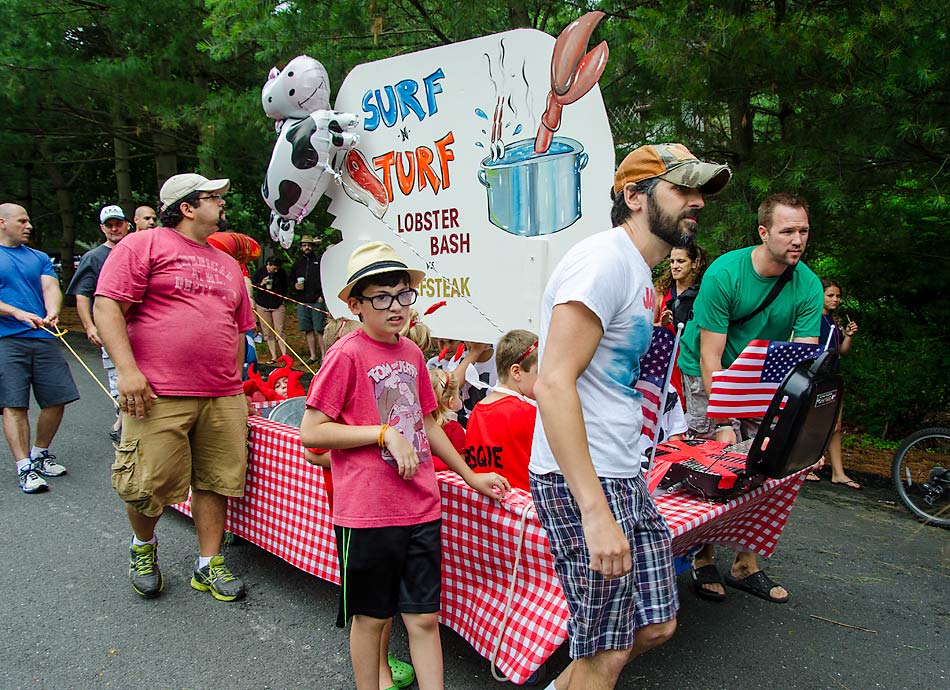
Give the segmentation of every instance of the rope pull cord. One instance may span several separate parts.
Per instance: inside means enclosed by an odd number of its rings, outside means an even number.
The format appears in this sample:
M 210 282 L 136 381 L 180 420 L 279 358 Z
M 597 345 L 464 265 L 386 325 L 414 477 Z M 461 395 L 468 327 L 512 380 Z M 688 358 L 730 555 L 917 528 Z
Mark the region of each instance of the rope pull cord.
M 527 523 L 529 517 L 536 514 L 534 502 L 530 501 L 523 509 L 519 525 L 519 534 L 515 554 L 515 560 L 509 578 L 509 584 L 503 612 L 496 639 L 489 657 L 492 677 L 499 682 L 508 682 L 508 678 L 500 674 L 497 669 L 496 662 L 510 618 L 512 610 L 512 606 L 519 567 L 521 562 Z
M 294 304 L 298 305 L 323 314 L 331 318 L 334 316 L 329 311 L 295 300 L 288 296 L 280 294 L 258 286 L 254 286 L 254 289 L 275 296 L 279 297 Z
M 255 308 L 254 313 L 258 318 L 260 323 L 266 325 L 269 330 L 275 335 L 276 339 L 280 342 L 293 354 L 297 361 L 301 363 L 314 377 L 316 373 L 314 370 L 291 346 L 266 320 L 262 318 L 259 312 Z
M 54 330 L 42 325 L 41 328 L 61 341 L 100 389 L 105 393 L 117 410 L 122 410 L 118 402 L 72 347 L 64 337 L 69 332 L 68 329 L 62 329 L 57 325 Z M 290 345 L 281 339 L 289 349 L 304 365 L 311 373 L 315 375 L 315 371 L 300 358 Z M 280 339 L 280 336 L 274 331 L 276 337 Z M 261 321 L 270 327 L 263 319 Z
M 64 336 L 69 332 L 68 329 L 61 329 L 56 324 L 55 331 L 42 325 L 41 328 L 60 340 L 73 355 L 77 361 L 86 371 L 99 387 L 106 394 L 117 410 L 121 409 L 118 402 L 85 363 L 74 349 L 69 345 Z

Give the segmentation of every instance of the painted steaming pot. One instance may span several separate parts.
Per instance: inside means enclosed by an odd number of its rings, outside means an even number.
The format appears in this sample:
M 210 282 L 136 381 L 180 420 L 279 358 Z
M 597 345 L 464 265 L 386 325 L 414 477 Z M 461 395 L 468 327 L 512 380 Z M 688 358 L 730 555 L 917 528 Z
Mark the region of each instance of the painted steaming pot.
M 571 138 L 555 137 L 548 151 L 538 155 L 534 150 L 534 139 L 526 139 L 508 145 L 502 158 L 496 160 L 486 157 L 481 162 L 477 178 L 486 187 L 490 222 L 509 233 L 521 236 L 535 236 L 555 233 L 572 225 L 581 216 L 581 194 L 580 171 L 587 165 L 588 156 L 579 142 Z

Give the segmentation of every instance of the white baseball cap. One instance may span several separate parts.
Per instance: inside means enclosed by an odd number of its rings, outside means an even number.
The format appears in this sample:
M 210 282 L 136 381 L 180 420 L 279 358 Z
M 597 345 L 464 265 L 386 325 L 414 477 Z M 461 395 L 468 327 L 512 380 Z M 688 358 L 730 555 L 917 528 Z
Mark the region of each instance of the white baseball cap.
M 160 191 L 160 199 L 164 208 L 197 191 L 214 192 L 226 192 L 230 186 L 230 179 L 215 179 L 211 180 L 201 175 L 193 173 L 185 173 L 170 177 L 163 185 Z
M 125 215 L 123 209 L 117 205 L 109 205 L 102 208 L 100 212 L 100 223 L 103 224 L 109 219 L 118 219 L 128 221 L 128 219 Z

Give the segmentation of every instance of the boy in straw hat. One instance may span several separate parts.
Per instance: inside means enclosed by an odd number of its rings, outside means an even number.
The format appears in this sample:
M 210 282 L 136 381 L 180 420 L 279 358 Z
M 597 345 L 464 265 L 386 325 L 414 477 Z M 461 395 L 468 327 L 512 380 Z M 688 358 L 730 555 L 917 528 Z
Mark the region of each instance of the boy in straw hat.
M 464 462 L 432 415 L 437 405 L 422 353 L 412 341 L 399 335 L 407 321 L 425 272 L 409 268 L 388 244 L 373 241 L 356 249 L 349 259 L 347 284 L 338 295 L 361 321 L 363 327 L 343 337 L 332 347 L 311 387 L 300 434 L 304 446 L 329 448 L 334 484 L 333 520 L 343 583 L 337 625 L 342 628 L 352 616 L 350 647 L 357 690 L 378 690 L 382 638 L 388 619 L 401 611 L 409 636 L 413 663 L 420 688 L 443 688 L 443 669 L 438 623 L 441 577 L 440 517 L 441 503 L 431 456 L 436 453 L 476 491 L 495 499 L 510 489 L 507 479 L 495 473 L 475 474 Z

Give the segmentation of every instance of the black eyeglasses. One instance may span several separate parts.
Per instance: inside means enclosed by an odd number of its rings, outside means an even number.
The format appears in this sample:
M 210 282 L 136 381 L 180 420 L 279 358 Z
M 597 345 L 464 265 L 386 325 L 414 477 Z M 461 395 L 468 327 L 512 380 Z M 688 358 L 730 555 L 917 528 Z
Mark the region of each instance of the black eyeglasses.
M 200 200 L 217 200 L 219 201 L 223 199 L 223 194 L 211 194 L 207 196 L 198 196 L 197 199 Z
M 394 301 L 398 301 L 401 306 L 410 306 L 416 302 L 419 293 L 414 289 L 409 289 L 396 294 L 398 295 L 385 294 L 377 295 L 370 297 L 360 295 L 355 297 L 361 302 L 370 301 L 373 308 L 377 310 L 385 310 L 390 309 Z

